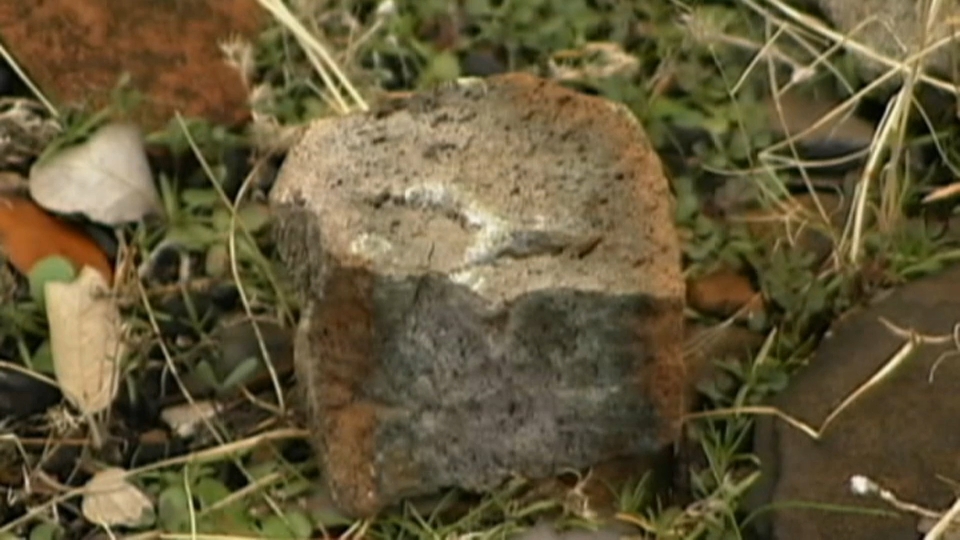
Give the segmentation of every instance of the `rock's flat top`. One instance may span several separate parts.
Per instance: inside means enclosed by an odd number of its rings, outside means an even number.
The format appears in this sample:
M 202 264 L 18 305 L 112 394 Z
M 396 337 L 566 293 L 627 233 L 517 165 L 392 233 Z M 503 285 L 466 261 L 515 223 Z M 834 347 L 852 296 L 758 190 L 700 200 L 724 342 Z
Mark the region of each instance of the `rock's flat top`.
M 894 492 L 900 499 L 936 510 L 944 510 L 954 501 L 954 491 L 947 479 L 960 478 L 960 430 L 956 429 L 960 412 L 960 364 L 952 338 L 945 343 L 921 345 L 895 372 L 846 408 L 830 425 L 819 442 L 782 422 L 765 417 L 758 419 L 756 445 L 763 464 L 764 482 L 755 494 L 755 503 L 772 498 L 776 502 L 802 501 L 892 512 L 892 507 L 874 498 L 854 496 L 848 484 L 851 476 L 864 474 Z M 960 268 L 905 285 L 869 307 L 842 318 L 821 345 L 809 366 L 801 370 L 772 405 L 817 429 L 836 406 L 889 361 L 906 340 L 887 329 L 881 318 L 899 327 L 928 335 L 950 336 L 960 317 Z M 889 539 L 917 539 L 917 516 L 882 516 L 795 509 L 781 511 L 771 521 L 776 540 Z
M 624 107 L 602 99 L 586 96 L 530 75 L 512 74 L 444 88 L 412 99 L 401 108 L 377 114 L 318 121 L 292 151 L 273 191 L 273 199 L 281 204 L 299 200 L 316 215 L 326 216 L 321 241 L 331 253 L 353 256 L 385 273 L 408 275 L 429 268 L 465 284 L 486 298 L 505 301 L 531 291 L 563 287 L 612 293 L 645 293 L 660 297 L 682 297 L 683 285 L 676 274 L 679 249 L 673 225 L 672 197 L 654 151 L 633 116 Z M 637 267 L 644 267 L 645 279 L 636 279 Z M 566 252 L 566 257 L 544 256 Z

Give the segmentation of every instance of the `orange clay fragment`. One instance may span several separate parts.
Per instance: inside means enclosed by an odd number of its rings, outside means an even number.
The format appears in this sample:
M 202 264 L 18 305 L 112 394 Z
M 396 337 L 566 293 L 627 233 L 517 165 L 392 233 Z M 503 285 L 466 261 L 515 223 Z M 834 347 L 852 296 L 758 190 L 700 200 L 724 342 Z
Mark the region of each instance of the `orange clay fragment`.
M 82 230 L 48 213 L 29 199 L 17 196 L 0 197 L 0 243 L 8 259 L 17 270 L 26 276 L 37 262 L 49 256 L 61 256 L 71 261 L 78 272 L 85 266 L 89 266 L 100 272 L 108 283 L 112 283 L 113 271 L 106 255 L 95 241 Z

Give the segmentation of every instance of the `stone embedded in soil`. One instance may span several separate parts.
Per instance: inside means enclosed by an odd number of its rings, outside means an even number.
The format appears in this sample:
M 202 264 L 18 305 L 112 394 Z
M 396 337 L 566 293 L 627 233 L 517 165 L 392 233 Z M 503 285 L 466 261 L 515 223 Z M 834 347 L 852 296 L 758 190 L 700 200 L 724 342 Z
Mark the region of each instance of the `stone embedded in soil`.
M 960 430 L 955 429 L 960 413 L 960 368 L 952 338 L 943 344 L 922 344 L 893 374 L 851 404 L 833 420 L 820 441 L 814 441 L 796 429 L 767 417 L 758 418 L 755 442 L 763 467 L 763 478 L 751 497 L 753 508 L 770 501 L 782 505 L 794 501 L 889 511 L 892 517 L 813 509 L 781 508 L 762 520 L 763 538 L 819 540 L 917 539 L 918 516 L 899 513 L 876 498 L 854 496 L 849 489 L 851 475 L 865 475 L 891 491 L 900 499 L 934 510 L 946 510 L 956 497 L 949 479 L 960 477 L 957 455 L 960 448 Z M 926 335 L 951 336 L 960 312 L 960 267 L 939 275 L 912 282 L 865 309 L 842 318 L 820 346 L 813 361 L 792 379 L 788 388 L 771 403 L 784 412 L 816 428 L 845 397 L 865 382 L 895 354 L 906 339 L 887 330 L 882 318 L 899 327 Z
M 110 104 L 111 94 L 125 72 L 129 73 L 132 88 L 141 92 L 144 99 L 134 114 L 134 119 L 149 129 L 163 126 L 177 111 L 186 116 L 202 117 L 216 123 L 232 125 L 242 123 L 248 117 L 247 92 L 239 72 L 226 64 L 218 43 L 235 35 L 253 40 L 269 18 L 255 0 L 179 0 L 172 2 L 144 2 L 132 0 L 10 0 L 0 3 L 0 32 L 5 46 L 36 84 L 57 104 L 84 104 L 96 109 Z
M 677 438 L 687 398 L 688 378 L 682 356 L 684 287 L 670 191 L 659 160 L 637 122 L 624 107 L 528 75 L 515 74 L 448 85 L 403 100 L 375 113 L 317 121 L 289 154 L 271 196 L 277 212 L 279 249 L 305 302 L 295 345 L 295 365 L 322 468 L 340 507 L 355 515 L 368 515 L 404 497 L 432 493 L 447 486 L 489 491 L 514 474 L 538 479 L 617 457 L 652 454 Z

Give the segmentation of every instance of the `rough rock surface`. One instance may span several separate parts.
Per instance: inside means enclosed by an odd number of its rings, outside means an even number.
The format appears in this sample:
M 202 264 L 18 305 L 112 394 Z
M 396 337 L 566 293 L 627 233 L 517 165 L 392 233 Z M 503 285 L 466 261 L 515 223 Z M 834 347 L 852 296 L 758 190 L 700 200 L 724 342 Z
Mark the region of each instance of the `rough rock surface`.
M 833 420 L 819 442 L 784 423 L 767 417 L 758 420 L 755 442 L 763 465 L 762 483 L 752 495 L 752 504 L 800 502 L 855 507 L 850 512 L 833 512 L 823 509 L 780 508 L 761 522 L 762 538 L 780 539 L 911 540 L 918 538 L 918 516 L 899 514 L 875 497 L 862 497 L 851 494 L 849 481 L 852 475 L 866 475 L 903 500 L 935 510 L 945 510 L 956 497 L 952 479 L 960 478 L 960 430 L 955 429 L 960 413 L 960 364 L 955 343 L 949 338 L 945 344 L 923 344 L 888 378 L 862 396 Z M 881 317 L 899 327 L 928 335 L 950 336 L 960 316 L 960 267 L 939 275 L 912 282 L 865 309 L 842 318 L 822 344 L 810 363 L 771 404 L 816 429 L 849 393 L 872 377 L 906 341 L 888 330 Z
M 178 0 L 174 2 L 143 2 L 135 0 L 7 0 L 0 3 L 0 34 L 5 45 L 38 86 L 58 105 L 89 105 L 93 110 L 111 104 L 111 93 L 124 73 L 129 73 L 131 87 L 142 93 L 144 101 L 134 113 L 135 120 L 150 129 L 163 127 L 178 111 L 186 116 L 202 117 L 217 123 L 238 124 L 248 118 L 247 91 L 239 73 L 225 63 L 219 42 L 237 34 L 251 41 L 270 18 L 255 0 Z
M 874 51 L 895 61 L 900 61 L 919 51 L 926 33 L 927 15 L 925 8 L 930 3 L 917 0 L 791 0 L 800 8 L 816 5 L 839 31 Z M 955 61 L 960 50 L 956 38 L 953 20 L 960 15 L 960 0 L 947 0 L 942 2 L 927 40 L 928 46 L 941 39 L 953 36 L 954 41 L 941 47 L 922 59 L 926 68 L 948 79 L 956 79 Z M 871 78 L 886 72 L 891 67 L 855 53 L 865 74 Z M 897 78 L 891 80 L 891 86 L 898 86 Z
M 295 365 L 323 470 L 339 505 L 347 512 L 365 516 L 401 498 L 452 486 L 473 490 L 489 490 L 513 474 L 536 478 L 616 457 L 649 454 L 677 438 L 688 387 L 683 355 L 682 309 L 684 292 L 671 195 L 660 162 L 639 125 L 624 107 L 528 75 L 513 74 L 443 86 L 370 114 L 317 121 L 288 155 L 271 196 L 278 215 L 278 245 L 305 304 L 295 346 Z

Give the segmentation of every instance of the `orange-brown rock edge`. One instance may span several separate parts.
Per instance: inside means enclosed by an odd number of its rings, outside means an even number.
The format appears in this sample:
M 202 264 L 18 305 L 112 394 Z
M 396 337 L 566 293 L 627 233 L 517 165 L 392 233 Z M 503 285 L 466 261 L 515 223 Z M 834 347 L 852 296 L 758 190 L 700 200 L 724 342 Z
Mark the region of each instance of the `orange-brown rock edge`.
M 529 75 L 511 74 L 484 80 L 465 80 L 415 95 L 385 110 L 315 122 L 288 156 L 270 198 L 278 212 L 277 239 L 288 270 L 303 299 L 304 310 L 295 345 L 295 367 L 320 464 L 338 504 L 349 514 L 367 516 L 405 497 L 432 493 L 449 486 L 478 491 L 493 489 L 513 475 L 541 478 L 619 457 L 652 455 L 677 439 L 691 384 L 682 356 L 684 290 L 671 194 L 658 157 L 632 114 L 622 106 Z
M 0 3 L 0 33 L 4 44 L 35 83 L 58 105 L 85 105 L 95 110 L 110 104 L 111 93 L 125 73 L 129 74 L 131 87 L 141 93 L 143 101 L 133 115 L 135 121 L 149 129 L 161 127 L 178 111 L 186 117 L 201 117 L 219 124 L 236 125 L 245 121 L 249 115 L 246 89 L 239 73 L 225 63 L 218 43 L 237 35 L 253 41 L 269 18 L 255 0 L 183 0 L 156 2 L 133 0 L 9 0 Z

